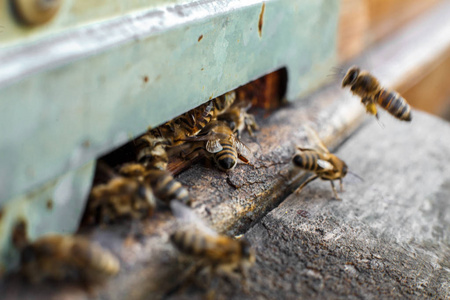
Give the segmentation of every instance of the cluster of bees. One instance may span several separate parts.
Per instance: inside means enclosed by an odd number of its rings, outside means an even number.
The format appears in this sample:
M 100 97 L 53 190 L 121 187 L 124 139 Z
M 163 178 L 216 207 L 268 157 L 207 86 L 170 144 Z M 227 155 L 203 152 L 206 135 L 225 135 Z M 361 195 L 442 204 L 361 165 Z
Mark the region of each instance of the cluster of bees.
M 244 101 L 235 101 L 236 95 L 234 91 L 212 100 L 156 128 L 151 129 L 136 141 L 136 161 L 118 166 L 111 179 L 106 183 L 93 186 L 87 206 L 86 222 L 93 224 L 107 224 L 117 222 L 123 219 L 145 219 L 152 215 L 157 207 L 170 207 L 180 225 L 176 231 L 171 234 L 170 241 L 179 252 L 195 258 L 213 271 L 220 269 L 229 272 L 236 271 L 243 276 L 255 260 L 254 252 L 246 238 L 233 238 L 216 232 L 201 221 L 189 207 L 191 200 L 187 189 L 174 179 L 167 167 L 171 157 L 175 155 L 187 158 L 200 152 L 211 159 L 220 170 L 225 171 L 233 170 L 239 160 L 251 166 L 254 159 L 250 149 L 238 139 L 244 130 L 248 130 L 251 135 L 258 127 L 253 116 L 247 112 L 251 104 Z M 43 237 L 31 243 L 25 241 L 18 243 L 21 253 L 21 269 L 24 275 L 33 282 L 48 278 L 59 280 L 70 278 L 85 282 L 102 281 L 118 272 L 120 267 L 119 261 L 108 251 L 80 236 L 67 236 L 53 235 Z M 349 86 L 352 92 L 359 97 L 367 112 L 378 118 L 377 105 L 385 109 L 396 118 L 406 121 L 411 121 L 411 108 L 398 93 L 383 88 L 372 74 L 353 66 L 347 72 L 342 82 L 342 87 Z M 314 136 L 316 147 L 312 149 L 298 146 L 292 160 L 294 166 L 314 174 L 299 189 L 316 178 L 330 181 L 334 196 L 339 199 L 333 181 L 339 179 L 342 188 L 342 180 L 348 172 L 348 168 L 344 161 L 329 152 L 312 129 L 308 129 L 310 136 Z

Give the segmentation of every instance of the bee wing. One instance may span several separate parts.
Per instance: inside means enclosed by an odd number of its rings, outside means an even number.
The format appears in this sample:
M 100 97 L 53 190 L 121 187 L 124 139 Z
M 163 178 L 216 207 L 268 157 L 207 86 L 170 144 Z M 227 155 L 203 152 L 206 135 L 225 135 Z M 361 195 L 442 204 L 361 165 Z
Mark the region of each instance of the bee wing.
M 221 140 L 219 139 L 224 139 L 228 138 L 229 135 L 221 133 L 214 132 L 210 132 L 207 134 L 194 136 L 190 137 L 187 137 L 179 140 L 184 141 L 193 142 L 204 141 L 208 141 L 216 139 Z
M 206 144 L 206 150 L 210 153 L 216 153 L 222 150 L 223 148 L 221 144 L 219 139 L 216 139 L 212 140 L 208 140 Z
M 309 126 L 305 125 L 304 127 L 308 137 L 311 141 L 315 147 L 317 147 L 316 151 L 317 150 L 321 151 L 323 153 L 329 153 L 329 151 L 325 145 L 323 143 L 319 137 L 316 131 Z
M 333 166 L 331 163 L 321 159 L 319 159 L 318 161 L 317 159 L 317 164 L 324 170 L 326 171 L 331 170 L 333 170 L 334 167 Z
M 233 143 L 236 148 L 237 151 L 240 159 L 245 163 L 248 164 L 252 164 L 254 161 L 254 157 L 252 152 L 244 143 L 240 141 L 237 137 L 233 136 Z
M 181 226 L 194 226 L 198 229 L 208 234 L 213 236 L 217 236 L 219 234 L 209 226 L 207 225 L 205 221 L 198 216 L 192 209 L 179 201 L 175 200 L 170 202 L 170 206 L 173 214 L 177 219 Z

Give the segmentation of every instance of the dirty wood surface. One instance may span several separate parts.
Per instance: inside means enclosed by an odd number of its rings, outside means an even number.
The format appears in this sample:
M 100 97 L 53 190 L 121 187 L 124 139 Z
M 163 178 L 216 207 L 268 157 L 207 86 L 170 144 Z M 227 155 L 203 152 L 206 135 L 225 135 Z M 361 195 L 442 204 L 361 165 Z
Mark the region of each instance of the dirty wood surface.
M 407 124 L 382 116 L 386 126 L 383 130 L 375 122 L 369 122 L 338 149 L 337 155 L 347 162 L 350 169 L 364 177 L 364 182 L 357 181 L 349 175 L 344 179 L 345 190 L 340 194 L 342 201 L 333 200 L 329 182 L 317 180 L 310 184 L 298 195 L 291 195 L 247 232 L 246 236 L 257 250 L 256 265 L 251 269 L 248 284 L 249 294 L 244 293 L 239 282 L 227 283 L 221 279 L 215 294 L 225 299 L 396 299 L 415 298 L 448 299 L 450 291 L 450 172 L 446 163 L 450 158 L 450 140 L 443 138 L 450 136 L 450 123 L 429 115 L 415 111 L 414 122 Z M 199 299 L 204 291 L 191 289 L 171 299 Z
M 340 88 L 340 83 L 336 82 L 313 95 L 275 111 L 269 116 L 259 115 L 257 119 L 262 128 L 253 139 L 248 136 L 243 136 L 243 141 L 253 150 L 258 160 L 255 167 L 240 165 L 233 171 L 227 174 L 201 163 L 197 164 L 177 177 L 187 187 L 195 200 L 193 205 L 196 212 L 210 222 L 214 228 L 223 233 L 236 234 L 242 233 L 254 226 L 249 236 L 256 242 L 258 252 L 268 234 L 261 239 L 251 233 L 268 221 L 261 221 L 265 214 L 277 206 L 306 178 L 303 173 L 293 169 L 290 161 L 296 145 L 305 142 L 302 126 L 308 123 L 315 127 L 323 140 L 332 149 L 348 137 L 365 119 L 364 110 L 358 99 L 351 96 L 349 92 Z M 17 276 L 12 276 L 0 283 L 0 292 L 3 299 L 150 299 L 161 298 L 183 278 L 188 262 L 180 262 L 177 254 L 168 241 L 169 234 L 173 231 L 175 224 L 169 212 L 160 212 L 144 223 L 133 223 L 88 230 L 83 233 L 111 250 L 120 258 L 122 270 L 119 275 L 108 282 L 102 287 L 90 293 L 78 286 L 63 284 L 45 284 L 32 287 L 24 284 Z M 437 10 L 412 25 L 414 30 L 406 29 L 364 55 L 364 59 L 353 62 L 371 71 L 392 87 L 409 78 L 405 75 L 423 66 L 450 44 L 450 36 L 443 34 L 450 23 L 446 18 L 445 10 Z M 329 203 L 329 186 L 325 185 L 317 197 L 324 198 L 323 203 Z M 396 127 L 387 122 L 391 116 L 383 115 L 386 120 L 386 132 Z M 323 182 L 317 182 L 307 187 L 304 193 L 309 191 L 318 192 L 311 188 Z M 311 272 L 300 268 L 299 274 L 315 274 L 314 267 Z M 258 274 L 259 259 L 251 280 Z M 372 126 L 378 126 L 372 117 L 368 119 Z M 366 178 L 366 174 L 355 167 L 355 171 Z M 285 284 L 273 278 L 275 286 Z M 224 286 L 223 295 L 231 291 Z M 398 49 L 409 49 L 407 55 Z M 194 295 L 201 295 L 199 291 L 193 290 Z M 272 223 L 277 228 L 283 226 Z M 411 62 L 412 55 L 416 60 Z

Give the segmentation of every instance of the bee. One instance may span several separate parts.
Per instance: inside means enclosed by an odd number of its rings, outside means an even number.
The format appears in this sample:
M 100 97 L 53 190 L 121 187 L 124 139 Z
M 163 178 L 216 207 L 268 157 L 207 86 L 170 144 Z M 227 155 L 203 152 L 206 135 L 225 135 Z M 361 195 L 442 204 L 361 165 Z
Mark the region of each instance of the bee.
M 298 192 L 308 183 L 318 178 L 330 181 L 334 195 L 337 200 L 341 200 L 336 191 L 333 181 L 339 179 L 341 192 L 343 191 L 342 180 L 346 175 L 348 171 L 347 164 L 335 155 L 331 154 L 319 138 L 313 129 L 306 127 L 307 134 L 314 142 L 314 143 L 318 149 L 305 148 L 297 146 L 298 153 L 293 156 L 293 164 L 298 167 L 314 173 L 314 175 L 306 180 L 297 190 Z
M 171 234 L 170 240 L 177 250 L 187 256 L 196 259 L 202 267 L 209 267 L 213 273 L 219 270 L 231 275 L 234 271 L 238 271 L 242 275 L 242 279 L 245 280 L 248 269 L 255 263 L 255 254 L 248 241 L 244 238 L 237 239 L 224 235 L 219 234 L 208 226 L 188 207 L 177 201 L 173 201 L 171 204 L 172 211 L 182 227 Z
M 31 243 L 29 243 L 21 249 L 20 260 L 20 272 L 26 279 L 32 283 L 38 283 L 48 279 L 60 281 L 65 280 L 76 281 L 88 285 L 101 283 L 110 277 L 116 275 L 120 269 L 120 264 L 117 258 L 107 250 L 83 237 L 79 236 L 61 235 L 50 235 L 44 236 Z
M 140 180 L 151 186 L 154 194 L 158 199 L 167 204 L 172 200 L 175 199 L 184 203 L 189 203 L 190 199 L 190 196 L 187 190 L 182 184 L 175 180 L 168 170 L 161 170 L 155 169 L 147 170 L 143 165 L 134 163 L 124 165 L 120 168 L 119 172 L 125 176 L 129 176 Z
M 154 165 L 154 161 L 165 161 L 167 156 L 163 152 L 168 147 L 176 146 L 184 143 L 184 139 L 190 137 L 197 135 L 209 122 L 227 110 L 235 101 L 236 95 L 234 90 L 210 101 L 181 115 L 173 120 L 169 121 L 158 127 L 151 130 L 139 139 L 136 144 L 137 150 L 137 161 L 153 168 L 163 169 Z M 159 146 L 159 149 L 153 150 Z M 165 166 L 167 167 L 167 162 Z
M 348 70 L 342 82 L 342 87 L 350 86 L 352 93 L 360 97 L 363 105 L 365 105 L 367 112 L 378 117 L 377 109 L 375 103 L 382 107 L 399 120 L 407 121 L 411 121 L 411 108 L 404 98 L 400 96 L 397 92 L 386 89 L 382 87 L 377 79 L 373 75 L 366 71 L 361 71 L 358 67 L 354 66 Z
M 183 139 L 192 143 L 183 147 L 190 149 L 190 153 L 194 153 L 198 151 L 206 152 L 207 156 L 212 156 L 213 159 L 218 168 L 223 171 L 230 171 L 236 166 L 239 159 L 247 164 L 252 164 L 253 160 L 253 155 L 250 149 L 238 139 L 228 123 L 224 121 L 214 120 L 207 125 L 197 136 Z M 181 149 L 177 151 L 185 151 Z
M 251 106 L 251 102 L 242 101 L 235 103 L 224 113 L 219 116 L 217 120 L 222 120 L 227 122 L 234 133 L 236 133 L 239 138 L 241 134 L 246 128 L 251 136 L 253 136 L 253 130 L 259 130 L 259 127 L 256 122 L 254 115 L 247 113 L 248 110 Z
M 121 219 L 127 218 L 136 219 L 143 219 L 152 215 L 155 206 L 155 202 L 152 190 L 145 182 L 141 181 L 137 178 L 130 178 L 117 176 L 105 184 L 100 184 L 94 187 L 91 192 L 88 204 L 87 215 L 87 223 L 112 223 Z

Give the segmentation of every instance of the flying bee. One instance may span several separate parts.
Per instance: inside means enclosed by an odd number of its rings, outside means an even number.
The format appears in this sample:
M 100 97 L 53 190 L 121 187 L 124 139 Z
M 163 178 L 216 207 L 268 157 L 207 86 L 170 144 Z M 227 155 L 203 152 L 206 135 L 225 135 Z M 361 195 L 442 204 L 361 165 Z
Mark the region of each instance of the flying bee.
M 120 269 L 120 264 L 117 258 L 107 250 L 83 237 L 79 236 L 59 235 L 55 235 L 44 236 L 31 243 L 29 243 L 21 249 L 20 262 L 20 271 L 22 275 L 32 283 L 38 283 L 48 279 L 60 281 L 65 280 L 80 282 L 88 286 L 95 284 L 100 284 L 110 277 L 118 273 Z
M 143 219 L 152 215 L 155 205 L 155 200 L 151 188 L 144 182 L 136 178 L 129 178 L 117 176 L 105 184 L 100 184 L 94 187 L 91 192 L 88 204 L 87 215 L 87 223 L 112 223 L 118 220 L 127 218 L 136 219 Z
M 213 160 L 220 170 L 227 171 L 233 170 L 239 159 L 247 164 L 252 164 L 254 159 L 251 150 L 243 143 L 238 139 L 231 128 L 228 123 L 224 121 L 214 120 L 207 125 L 197 136 L 185 139 L 185 141 L 191 142 L 191 144 L 185 145 L 181 148 L 188 148 L 191 154 L 197 151 L 206 152 L 207 156 L 212 156 Z M 178 149 L 173 149 L 176 151 L 185 151 Z
M 208 226 L 188 207 L 177 201 L 173 201 L 171 204 L 172 211 L 182 227 L 174 232 L 169 238 L 172 243 L 180 252 L 189 257 L 194 258 L 198 262 L 200 267 L 210 268 L 211 273 L 221 270 L 226 274 L 231 275 L 237 270 L 242 277 L 243 283 L 245 284 L 246 277 L 248 270 L 255 262 L 255 254 L 248 241 L 244 238 L 237 239 L 224 235 L 219 234 Z
M 354 66 L 348 70 L 342 82 L 342 87 L 350 86 L 352 93 L 360 97 L 362 103 L 366 108 L 367 112 L 378 117 L 377 109 L 375 103 L 382 107 L 399 120 L 407 121 L 411 121 L 411 108 L 404 98 L 400 96 L 397 92 L 386 89 L 382 87 L 377 79 L 373 75 L 366 71 L 361 71 L 358 67 Z
M 167 161 L 167 157 L 163 152 L 168 147 L 176 146 L 184 143 L 184 139 L 190 137 L 197 135 L 209 122 L 221 114 L 228 110 L 235 100 L 236 94 L 232 91 L 205 103 L 161 125 L 156 128 L 152 129 L 138 140 L 136 144 L 137 148 L 137 161 L 153 168 L 164 169 L 155 165 L 154 161 L 162 162 Z M 154 150 L 159 144 L 161 149 Z
M 163 170 L 152 169 L 148 170 L 141 164 L 131 163 L 122 166 L 119 171 L 122 175 L 137 178 L 152 187 L 153 193 L 158 199 L 167 204 L 171 201 L 175 199 L 184 203 L 189 203 L 190 197 L 187 190 L 181 183 L 174 179 L 170 172 Z
M 343 191 L 342 179 L 346 176 L 348 169 L 346 163 L 336 156 L 330 153 L 317 135 L 315 131 L 309 127 L 305 127 L 309 138 L 311 138 L 317 148 L 318 149 L 297 147 L 298 152 L 294 155 L 293 160 L 294 165 L 307 171 L 314 173 L 314 175 L 306 180 L 297 190 L 299 192 L 308 183 L 318 178 L 330 181 L 333 192 L 336 199 L 340 200 L 335 188 L 333 181 L 339 179 L 341 192 Z

